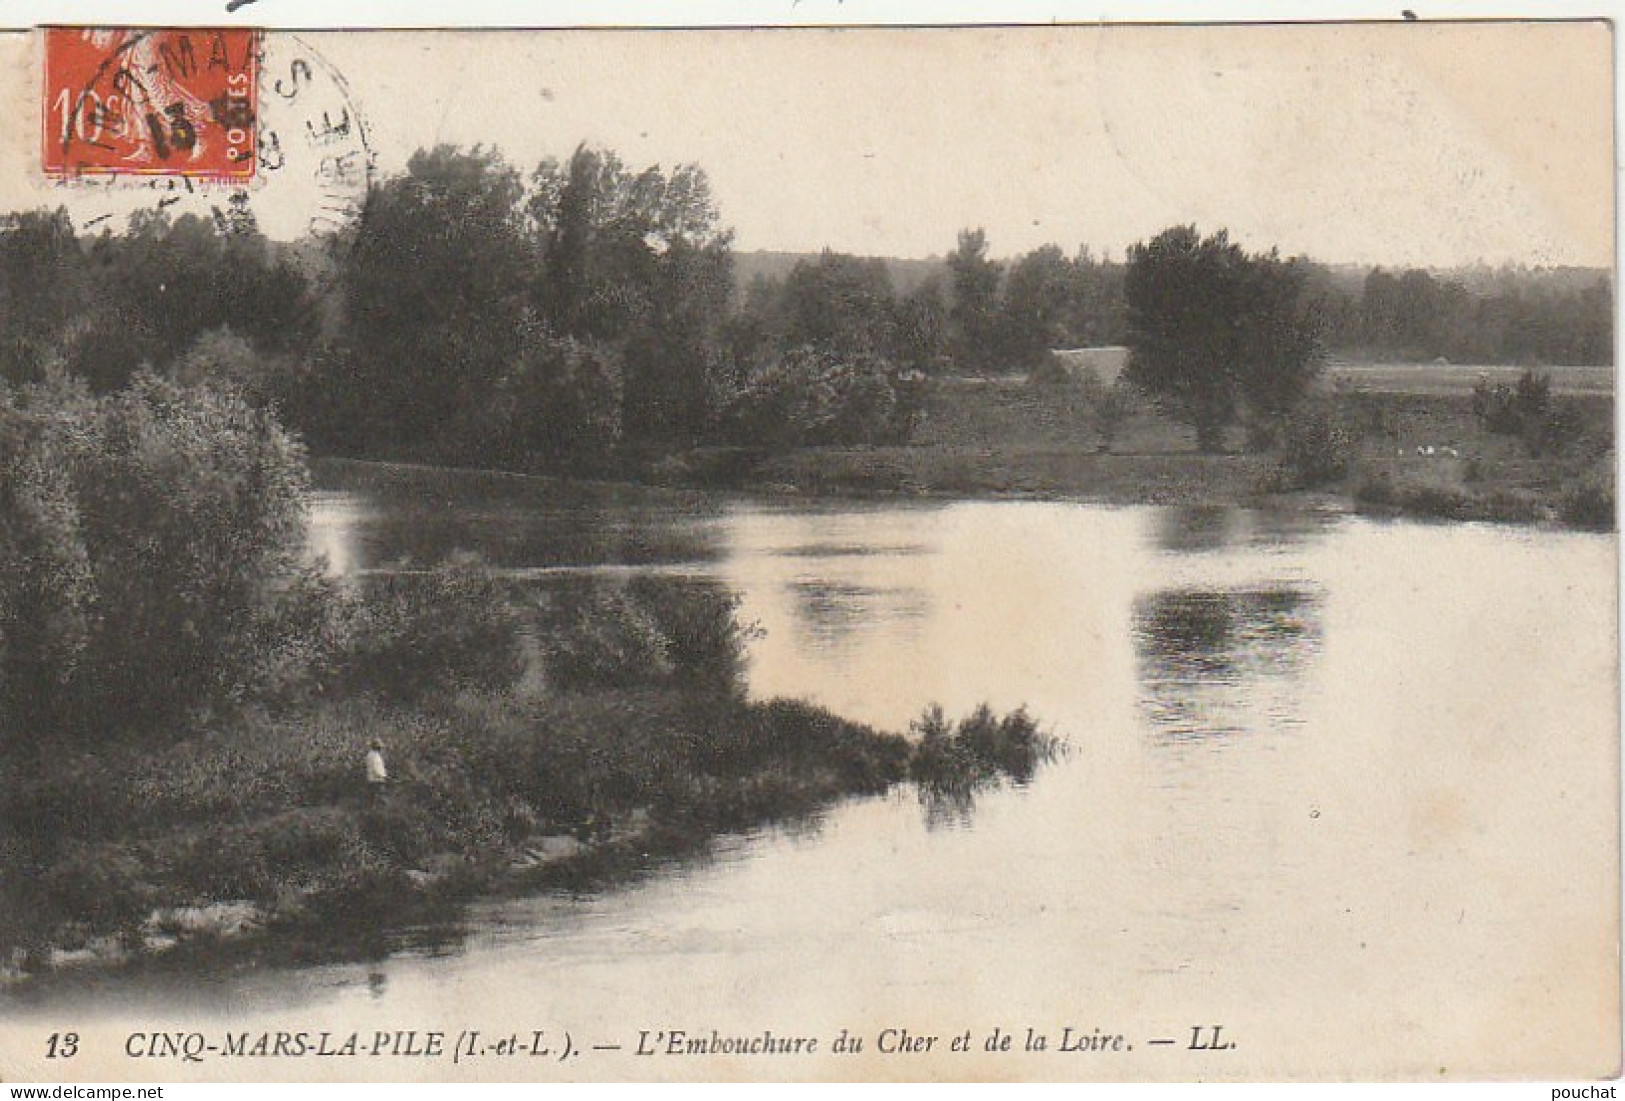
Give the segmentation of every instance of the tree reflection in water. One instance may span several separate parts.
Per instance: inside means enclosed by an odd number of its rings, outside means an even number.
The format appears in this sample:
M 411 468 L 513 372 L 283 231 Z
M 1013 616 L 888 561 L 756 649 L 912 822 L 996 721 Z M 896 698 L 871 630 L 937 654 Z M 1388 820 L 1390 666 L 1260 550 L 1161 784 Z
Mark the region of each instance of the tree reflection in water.
M 1334 516 L 1310 510 L 1247 510 L 1225 506 L 1181 505 L 1160 507 L 1153 517 L 1150 534 L 1156 549 L 1170 555 L 1198 555 L 1247 548 L 1278 550 L 1302 543 L 1323 533 L 1336 521 Z
M 1299 725 L 1296 690 L 1306 664 L 1319 654 L 1321 643 L 1318 597 L 1301 586 L 1282 585 L 1235 589 L 1169 589 L 1143 596 L 1135 603 L 1134 626 L 1142 707 L 1156 735 L 1172 738 L 1226 736 Z
M 793 579 L 787 586 L 794 599 L 795 617 L 793 623 L 799 643 L 818 650 L 838 650 L 855 643 L 867 626 L 878 620 L 897 627 L 923 623 L 931 613 L 931 599 L 924 589 L 893 584 L 870 585 L 810 577 Z

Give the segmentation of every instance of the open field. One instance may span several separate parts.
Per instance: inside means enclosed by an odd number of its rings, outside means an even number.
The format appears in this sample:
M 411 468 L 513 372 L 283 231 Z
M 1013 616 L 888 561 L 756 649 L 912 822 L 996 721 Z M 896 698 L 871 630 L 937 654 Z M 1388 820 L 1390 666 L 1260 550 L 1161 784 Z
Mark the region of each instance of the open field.
M 1277 500 L 1294 481 L 1273 453 L 1246 450 L 1243 430 L 1231 428 L 1222 453 L 1197 452 L 1193 430 L 1161 414 L 1150 402 L 1136 398 L 1108 439 L 1102 435 L 1090 395 L 1078 387 L 1034 385 L 1023 377 L 943 379 L 932 390 L 908 444 L 900 446 L 801 449 L 765 459 L 746 480 L 750 486 L 806 493 L 1053 496 L 1124 503 L 1246 504 Z M 1473 412 L 1472 389 L 1482 370 L 1495 384 L 1515 382 L 1522 369 L 1391 365 L 1338 365 L 1328 368 L 1325 398 L 1347 434 L 1345 475 L 1314 493 L 1317 506 L 1420 514 L 1447 518 L 1569 522 L 1575 494 L 1613 485 L 1614 407 L 1611 368 L 1551 368 L 1553 406 L 1561 412 L 1569 439 L 1536 455 L 1522 437 L 1490 432 Z M 1600 525 L 1602 513 L 1594 509 L 1584 526 Z
M 1501 365 L 1481 366 L 1446 364 L 1405 364 L 1335 363 L 1327 365 L 1325 375 L 1333 384 L 1371 393 L 1400 393 L 1435 396 L 1470 393 L 1479 379 L 1484 378 L 1493 384 L 1512 385 L 1526 368 Z M 1553 393 L 1559 395 L 1596 395 L 1613 393 L 1615 370 L 1609 366 L 1551 366 L 1535 368 L 1536 372 L 1550 376 Z

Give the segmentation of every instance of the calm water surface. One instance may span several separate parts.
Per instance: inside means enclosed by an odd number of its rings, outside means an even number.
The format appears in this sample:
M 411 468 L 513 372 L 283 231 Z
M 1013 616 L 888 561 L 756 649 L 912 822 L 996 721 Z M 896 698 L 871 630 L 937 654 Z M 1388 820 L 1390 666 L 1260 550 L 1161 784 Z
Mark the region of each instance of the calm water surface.
M 480 904 L 452 948 L 402 952 L 380 963 L 129 981 L 53 993 L 45 1007 L 120 1039 L 133 1027 L 569 1029 L 576 1042 L 635 1044 L 639 1028 L 826 1034 L 901 1025 L 928 1032 L 1082 1028 L 1188 1039 L 1191 1025 L 1221 1023 L 1246 1051 L 1245 1064 L 1143 1046 L 1128 1056 L 1055 1056 L 1022 1072 L 1063 1078 L 1156 1075 L 1430 1076 L 1527 1067 L 1526 1043 L 1565 1059 L 1603 1044 L 1617 991 L 1604 959 L 1615 936 L 1616 861 L 1615 544 L 1613 537 L 1241 511 L 1012 502 L 840 506 L 656 499 L 606 492 L 590 500 L 322 495 L 312 539 L 342 573 L 430 562 L 455 547 L 479 547 L 497 566 L 528 574 L 635 568 L 703 573 L 734 587 L 765 632 L 752 650 L 752 692 L 807 696 L 850 716 L 899 730 L 933 701 L 958 714 L 985 700 L 1002 709 L 1027 704 L 1071 749 L 1027 788 L 997 790 L 962 812 L 923 807 L 911 791 L 844 803 L 815 821 L 720 841 L 710 854 L 601 894 Z M 574 1075 L 718 1077 L 724 1064 L 651 1065 L 604 1051 Z M 919 1075 L 929 1064 L 870 1062 L 854 1060 L 853 1076 Z M 280 1077 L 345 1075 L 345 1068 L 302 1061 L 275 1068 Z M 493 1066 L 466 1072 L 498 1078 L 550 1074 Z M 242 1069 L 214 1062 L 188 1072 L 231 1079 Z M 746 1061 L 738 1074 L 795 1076 Z

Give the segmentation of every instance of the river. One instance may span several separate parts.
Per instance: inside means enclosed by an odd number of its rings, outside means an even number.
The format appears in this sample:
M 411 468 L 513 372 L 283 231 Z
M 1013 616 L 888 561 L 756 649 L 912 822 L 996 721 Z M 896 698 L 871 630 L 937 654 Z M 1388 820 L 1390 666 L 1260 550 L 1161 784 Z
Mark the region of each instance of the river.
M 608 891 L 476 904 L 459 936 L 371 963 L 142 977 L 54 989 L 7 1012 L 68 1020 L 115 1051 L 134 1029 L 391 1029 L 547 1033 L 550 1055 L 525 1064 L 490 1057 L 454 1071 L 464 1078 L 1446 1077 L 1595 1071 L 1617 1035 L 1616 539 L 1606 536 L 1467 524 L 1434 525 L 1308 513 L 1025 502 L 784 503 L 500 487 L 464 493 L 351 490 L 320 495 L 312 537 L 340 573 L 429 561 L 456 547 L 479 547 L 495 565 L 541 579 L 578 570 L 667 569 L 708 575 L 733 587 L 762 631 L 750 654 L 753 694 L 807 696 L 849 716 L 901 730 L 932 701 L 956 715 L 979 703 L 1029 707 L 1070 749 L 1026 787 L 991 791 L 970 807 L 924 806 L 911 790 L 839 804 L 815 820 L 719 840 L 709 852 Z M 697 1058 L 635 1054 L 656 1032 L 866 1037 L 858 1056 Z M 446 1076 L 432 1062 L 290 1059 L 257 1071 L 281 1078 Z M 242 1077 L 241 1060 L 119 1062 L 117 1078 Z M 874 1043 L 887 1027 L 940 1037 L 929 1053 L 877 1055 Z M 1123 1035 L 1132 1052 L 1058 1052 L 1064 1030 Z M 1216 1026 L 1233 1049 L 1191 1052 L 1192 1029 Z M 993 1029 L 1015 1036 L 1011 1053 L 984 1050 Z M 1023 1054 L 1028 1028 L 1050 1040 L 1047 1053 Z M 555 1061 L 565 1033 L 583 1054 Z M 969 1029 L 974 1053 L 944 1050 Z

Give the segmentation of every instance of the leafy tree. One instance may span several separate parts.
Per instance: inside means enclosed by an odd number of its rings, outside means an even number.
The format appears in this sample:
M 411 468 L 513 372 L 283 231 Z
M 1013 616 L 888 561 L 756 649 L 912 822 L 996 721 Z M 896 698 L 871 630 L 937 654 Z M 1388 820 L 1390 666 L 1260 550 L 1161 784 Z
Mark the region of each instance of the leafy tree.
M 39 211 L 14 214 L 0 228 L 0 335 L 0 379 L 20 383 L 39 381 L 56 348 L 87 300 L 87 263 L 65 207 L 52 212 Z
M 1260 415 L 1277 415 L 1299 398 L 1318 367 L 1318 339 L 1314 318 L 1301 304 L 1302 271 L 1272 254 L 1254 258 L 1230 241 L 1225 230 L 1203 238 L 1192 225 L 1172 228 L 1131 249 L 1125 279 L 1131 354 L 1126 376 L 1174 415 L 1195 427 L 1199 449 L 1217 450 L 1225 428 L 1234 423 L 1244 406 Z
M 798 261 L 782 285 L 783 338 L 787 346 L 818 346 L 839 355 L 890 355 L 896 339 L 896 302 L 889 274 L 883 261 L 836 253 L 826 249 L 816 261 Z
M 1239 367 L 1235 337 L 1240 309 L 1239 292 L 1246 264 L 1245 252 L 1229 241 L 1225 230 L 1203 239 L 1192 225 L 1167 230 L 1149 242 L 1131 247 L 1125 283 L 1129 317 L 1131 354 L 1127 377 L 1196 429 L 1200 449 L 1215 450 L 1221 442 L 1223 430 L 1236 416 Z
M 754 371 L 728 411 L 727 427 L 734 442 L 777 449 L 789 449 L 801 446 L 870 443 L 896 437 L 906 431 L 907 406 L 900 404 L 888 361 L 869 355 L 843 357 L 827 349 L 810 346 L 793 350 Z
M 1397 347 L 1400 339 L 1399 315 L 1401 308 L 1401 292 L 1397 277 L 1378 266 L 1372 269 L 1365 278 L 1360 308 L 1361 328 L 1364 343 L 1372 349 Z
M 650 321 L 631 330 L 623 341 L 625 392 L 623 418 L 630 432 L 655 443 L 680 446 L 697 442 L 709 431 L 723 403 L 725 363 L 722 330 L 732 296 L 732 255 L 726 237 L 698 245 L 682 239 L 673 241 L 659 257 Z
M 953 298 L 949 316 L 951 328 L 950 346 L 958 370 L 984 372 L 998 367 L 998 293 L 1002 267 L 987 257 L 988 244 L 984 229 L 960 231 L 956 249 L 947 262 L 952 282 Z
M 1076 269 L 1056 245 L 1045 245 L 1012 263 L 1005 280 L 999 315 L 1000 345 L 1010 365 L 1029 369 L 1044 362 L 1052 349 L 1072 344 L 1067 324 L 1069 309 L 1079 289 Z
M 655 165 L 633 173 L 612 153 L 581 145 L 565 165 L 549 158 L 534 171 L 528 211 L 541 239 L 542 270 L 534 297 L 539 316 L 559 334 L 614 343 L 624 366 L 625 423 L 641 438 L 687 443 L 701 435 L 715 409 L 723 325 L 732 297 L 731 233 L 720 228 L 707 177 L 696 165 L 680 165 L 668 174 Z
M 170 377 L 184 386 L 212 385 L 233 390 L 256 405 L 267 405 L 288 388 L 291 370 L 284 357 L 258 352 L 251 342 L 228 326 L 200 333 L 177 359 L 169 372 Z
M 485 414 L 489 417 L 490 458 L 509 468 L 524 470 L 566 469 L 581 472 L 599 472 L 611 462 L 622 436 L 622 376 L 620 360 L 613 349 L 601 343 L 554 336 L 533 323 L 526 327 L 523 343 L 507 374 L 500 380 Z
M 0 405 L 0 658 L 0 730 L 34 750 L 51 731 L 85 730 L 114 719 L 120 730 L 149 731 L 193 711 L 250 697 L 263 686 L 265 667 L 280 665 L 283 651 L 300 646 L 294 613 L 313 581 L 303 562 L 307 482 L 302 452 L 267 413 L 253 409 L 236 396 L 209 388 L 187 388 L 144 374 L 120 393 L 96 399 L 73 387 L 31 390 Z
M 1481 267 L 1438 274 L 1414 268 L 1397 274 L 1377 268 L 1366 274 L 1358 303 L 1348 308 L 1358 316 L 1358 324 L 1335 323 L 1332 330 L 1339 346 L 1386 359 L 1430 360 L 1441 356 L 1457 363 L 1559 364 L 1607 364 L 1612 362 L 1612 291 L 1610 278 L 1574 269 L 1534 269 L 1505 267 L 1493 271 Z
M 142 366 L 164 372 L 205 332 L 229 326 L 255 349 L 278 357 L 303 353 L 314 342 L 318 322 L 314 292 L 304 274 L 261 236 L 241 203 L 234 217 L 217 220 L 188 215 L 172 220 L 163 212 L 137 211 L 123 236 L 104 235 L 91 245 L 88 265 L 89 305 L 65 333 L 65 359 L 70 369 L 101 393 L 122 388 Z
M 940 275 L 929 276 L 904 297 L 897 296 L 890 271 L 884 261 L 826 250 L 815 259 L 799 260 L 779 282 L 758 276 L 746 290 L 727 328 L 727 347 L 740 377 L 799 348 L 816 348 L 837 358 L 879 357 L 899 371 L 934 373 L 940 369 L 948 344 L 948 319 Z
M 0 728 L 8 751 L 16 747 L 13 739 L 37 736 L 66 710 L 63 698 L 77 678 L 94 622 L 95 580 L 55 409 L 26 409 L 9 393 L 0 394 Z M 84 395 L 68 392 L 59 401 L 81 403 Z
M 1104 259 L 1096 259 L 1085 246 L 1073 259 L 1069 291 L 1064 311 L 1064 334 L 1056 346 L 1077 347 L 1121 344 L 1125 341 L 1124 264 Z
M 364 454 L 462 459 L 475 457 L 485 441 L 479 411 L 518 352 L 522 324 L 528 312 L 533 256 L 521 224 L 519 175 L 493 150 L 477 147 L 468 151 L 444 145 L 412 155 L 404 175 L 385 181 L 369 194 L 340 270 L 350 364 L 329 380 L 334 400 L 347 414 L 349 436 L 339 447 Z
M 940 374 L 948 352 L 950 327 L 948 307 L 941 276 L 932 274 L 896 303 L 895 340 L 895 358 L 900 368 L 926 375 Z
M 1323 361 L 1324 318 L 1319 298 L 1309 293 L 1308 265 L 1300 259 L 1283 260 L 1273 251 L 1250 259 L 1242 289 L 1242 323 L 1237 339 L 1239 359 L 1238 385 L 1245 404 L 1251 444 L 1260 449 L 1277 443 L 1288 415 L 1305 399 Z
M 743 290 L 736 308 L 732 310 L 724 325 L 722 337 L 725 356 L 730 368 L 728 382 L 736 387 L 743 384 L 743 378 L 753 366 L 768 361 L 786 347 L 784 309 L 784 282 L 758 273 Z
M 1345 271 L 1299 258 L 1296 262 L 1304 269 L 1305 293 L 1313 299 L 1323 322 L 1323 338 L 1327 348 L 1356 349 L 1365 347 L 1360 291 Z
M 1563 362 L 1575 364 L 1611 364 L 1613 360 L 1613 331 L 1614 305 L 1612 289 L 1608 280 L 1602 277 L 1571 296 L 1566 311 L 1570 319 L 1563 329 L 1572 336 L 1573 344 L 1562 357 Z

